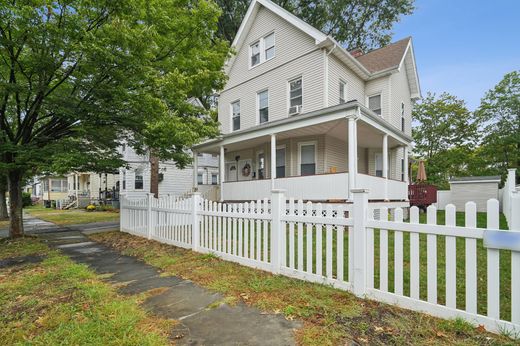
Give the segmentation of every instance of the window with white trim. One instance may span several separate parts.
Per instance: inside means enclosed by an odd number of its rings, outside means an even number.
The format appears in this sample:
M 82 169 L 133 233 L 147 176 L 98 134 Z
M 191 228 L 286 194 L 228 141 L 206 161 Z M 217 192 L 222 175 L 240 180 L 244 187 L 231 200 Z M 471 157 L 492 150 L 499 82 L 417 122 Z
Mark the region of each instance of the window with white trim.
M 275 38 L 274 33 L 272 33 L 264 37 L 264 57 L 265 61 L 269 60 L 275 56 Z
M 258 99 L 258 103 L 259 123 L 263 123 L 267 122 L 269 119 L 269 98 L 268 91 L 266 90 L 261 92 L 260 91 L 257 95 Z
M 340 79 L 339 82 L 339 103 L 342 104 L 346 102 L 346 82 Z
M 142 190 L 144 187 L 143 171 L 140 169 L 136 169 L 138 170 L 135 170 L 134 189 L 137 190 Z
M 276 178 L 281 178 L 285 177 L 285 159 L 286 151 L 285 146 L 276 149 Z
M 303 78 L 299 77 L 290 81 L 289 82 L 289 87 L 290 91 L 289 96 L 289 114 L 291 114 L 298 113 L 301 109 L 303 103 L 302 92 L 302 79 Z
M 260 41 L 257 41 L 250 46 L 250 64 L 252 68 L 260 63 Z
M 275 33 L 273 32 L 256 41 L 250 45 L 250 68 L 254 67 L 258 65 L 275 57 Z
M 404 170 L 405 172 L 405 161 L 403 157 L 401 160 L 401 181 L 405 181 Z
M 202 173 L 198 173 L 197 176 L 197 184 L 202 185 L 203 183 L 203 175 Z
M 378 115 L 380 115 L 382 114 L 381 103 L 381 94 L 377 94 L 377 95 L 370 96 L 368 99 L 368 108 Z
M 404 133 L 405 129 L 405 105 L 403 101 L 401 104 L 401 129 Z
M 316 143 L 301 143 L 299 147 L 300 155 L 300 175 L 303 176 L 308 175 L 312 175 L 316 174 Z
M 211 178 L 212 185 L 217 185 L 218 183 L 218 174 L 216 174 L 212 173 Z
M 235 131 L 240 129 L 240 101 L 236 101 L 231 104 L 232 116 L 232 130 Z

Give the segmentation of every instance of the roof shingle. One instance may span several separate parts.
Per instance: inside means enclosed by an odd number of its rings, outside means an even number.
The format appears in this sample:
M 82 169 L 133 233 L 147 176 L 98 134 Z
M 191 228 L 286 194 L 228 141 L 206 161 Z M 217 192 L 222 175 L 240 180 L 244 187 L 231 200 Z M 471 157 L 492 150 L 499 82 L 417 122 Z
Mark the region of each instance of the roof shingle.
M 356 57 L 357 60 L 371 73 L 381 71 L 399 66 L 407 47 L 411 37 L 407 37 L 407 38 L 397 41 L 386 46 Z

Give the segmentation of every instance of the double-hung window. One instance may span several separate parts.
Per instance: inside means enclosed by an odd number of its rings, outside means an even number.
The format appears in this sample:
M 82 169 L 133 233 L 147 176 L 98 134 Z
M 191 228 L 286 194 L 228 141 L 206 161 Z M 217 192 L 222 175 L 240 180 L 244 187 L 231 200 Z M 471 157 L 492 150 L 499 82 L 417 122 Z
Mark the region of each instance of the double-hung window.
M 339 103 L 342 104 L 346 102 L 346 82 L 342 80 L 340 80 L 339 83 Z
M 212 185 L 217 185 L 218 183 L 218 174 L 214 174 L 214 172 L 211 176 L 212 181 Z
M 304 176 L 307 175 L 312 175 L 316 174 L 316 143 L 301 143 L 299 147 L 300 147 L 300 175 Z
M 268 121 L 269 117 L 269 95 L 267 90 L 260 92 L 257 95 L 258 101 L 259 123 L 264 123 Z
M 275 57 L 275 36 L 274 32 L 261 38 L 250 45 L 250 66 L 251 68 Z
M 143 171 L 139 169 L 135 171 L 134 188 L 136 190 L 142 190 L 144 187 Z
M 260 63 L 260 41 L 261 40 L 257 41 L 250 46 L 251 61 L 250 62 L 252 68 Z
M 368 99 L 368 108 L 378 115 L 380 115 L 382 114 L 381 103 L 381 94 L 377 94 L 377 95 L 370 96 Z
M 265 61 L 269 60 L 275 56 L 275 38 L 274 33 L 272 33 L 264 37 L 264 55 Z
M 302 93 L 302 77 L 297 77 L 299 78 L 294 79 L 289 82 L 290 95 L 289 96 L 289 114 L 299 113 L 301 110 L 303 102 Z
M 285 177 L 285 147 L 281 147 L 277 149 L 276 150 L 276 178 L 281 178 Z
M 239 130 L 240 128 L 240 101 L 236 101 L 231 104 L 232 112 L 232 127 L 233 131 Z
M 202 185 L 203 183 L 203 175 L 202 173 L 198 173 L 197 176 L 197 184 Z
M 403 101 L 401 104 L 401 129 L 404 133 L 405 129 L 405 105 Z

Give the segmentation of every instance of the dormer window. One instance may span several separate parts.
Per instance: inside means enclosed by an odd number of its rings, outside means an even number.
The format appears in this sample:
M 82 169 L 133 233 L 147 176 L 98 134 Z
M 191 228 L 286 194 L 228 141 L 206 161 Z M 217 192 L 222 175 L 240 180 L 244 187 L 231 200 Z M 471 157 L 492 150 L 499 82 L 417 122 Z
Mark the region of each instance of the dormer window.
M 250 45 L 250 68 L 254 67 L 275 57 L 275 33 L 270 33 Z
M 258 65 L 260 62 L 260 41 L 257 41 L 251 45 L 251 67 Z
M 379 94 L 371 96 L 368 99 L 368 108 L 378 115 L 380 115 L 382 114 L 381 103 L 381 95 Z

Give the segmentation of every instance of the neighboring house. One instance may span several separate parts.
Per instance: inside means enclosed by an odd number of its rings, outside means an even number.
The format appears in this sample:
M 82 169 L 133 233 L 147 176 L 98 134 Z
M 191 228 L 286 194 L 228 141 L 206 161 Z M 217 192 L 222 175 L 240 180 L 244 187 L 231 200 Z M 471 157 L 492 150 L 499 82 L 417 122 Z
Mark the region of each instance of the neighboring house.
M 401 206 L 407 206 L 408 152 L 411 141 L 411 113 L 413 102 L 421 96 L 411 37 L 365 54 L 361 51 L 347 52 L 331 37 L 324 34 L 269 0 L 253 0 L 232 45 L 237 54 L 227 62 L 226 69 L 229 79 L 219 98 L 218 113 L 222 136 L 193 147 L 196 152 L 220 154 L 220 200 L 230 201 L 253 200 L 269 197 L 272 188 L 285 189 L 288 197 L 319 201 L 347 201 L 351 199 L 350 190 L 354 188 L 368 188 L 370 201 L 389 201 Z
M 101 173 L 89 173 L 75 172 L 67 175 L 68 198 L 71 202 L 77 200 L 80 202 L 75 207 L 83 208 L 92 203 L 98 204 L 102 200 L 109 200 L 111 201 L 118 200 L 119 192 L 119 174 Z
M 197 175 L 194 175 L 194 171 L 192 166 L 182 169 L 177 168 L 174 162 L 159 162 L 159 195 L 164 195 L 169 194 L 178 196 L 187 194 L 193 192 L 192 188 L 195 182 L 199 184 L 199 190 L 206 194 L 215 195 L 219 182 L 218 173 L 218 156 L 209 154 L 202 154 L 195 159 L 199 162 Z M 150 192 L 150 164 L 148 155 L 139 155 L 130 147 L 125 145 L 121 148 L 123 157 L 128 164 L 130 168 L 121 168 L 119 174 L 121 181 L 120 185 L 121 191 L 129 195 L 138 192 Z
M 42 176 L 40 177 L 35 177 L 32 182 L 32 195 L 33 199 L 37 200 L 41 200 L 46 206 L 50 206 L 58 201 L 66 200 L 68 197 L 68 193 L 67 178 L 62 176 Z

